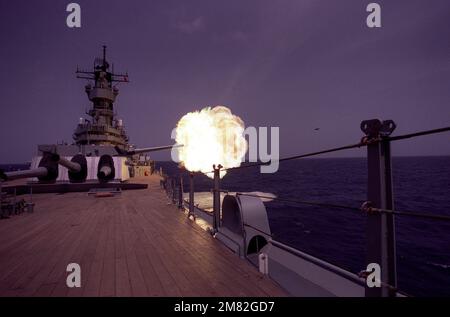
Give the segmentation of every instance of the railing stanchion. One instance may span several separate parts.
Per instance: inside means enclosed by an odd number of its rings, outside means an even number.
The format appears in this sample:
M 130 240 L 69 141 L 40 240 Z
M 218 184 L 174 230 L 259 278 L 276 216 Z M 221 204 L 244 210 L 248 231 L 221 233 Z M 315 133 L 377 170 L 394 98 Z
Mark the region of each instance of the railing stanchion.
M 174 205 L 177 201 L 176 196 L 177 187 L 176 184 L 176 180 L 173 176 L 173 178 L 171 178 L 171 186 L 172 190 L 171 195 L 172 202 Z
M 393 121 L 368 120 L 361 123 L 361 129 L 366 133 L 365 142 L 367 144 L 368 176 L 368 203 L 373 207 L 394 210 L 392 184 L 390 142 L 388 139 L 389 134 L 395 129 L 395 125 Z M 381 287 L 366 287 L 365 293 L 367 297 L 380 297 L 395 296 L 397 283 L 396 270 L 395 233 L 394 219 L 394 215 L 390 214 L 373 212 L 368 212 L 367 217 L 367 241 L 366 264 L 374 263 L 379 265 L 381 270 Z
M 2 185 L 3 181 L 4 180 L 0 179 L 0 220 L 3 216 L 3 198 Z M 0 172 L 2 172 L 1 169 Z
M 183 189 L 183 177 L 180 173 L 179 182 L 179 186 L 178 193 L 179 191 L 178 200 L 178 207 L 179 209 L 183 209 L 183 205 L 184 201 L 183 194 L 184 190 Z
M 220 169 L 223 167 L 219 164 L 218 166 L 214 165 L 213 164 L 214 174 L 214 180 L 213 199 L 213 228 L 214 232 L 217 232 L 220 225 Z
M 189 208 L 188 217 L 192 215 L 193 216 L 195 216 L 194 209 L 194 173 L 190 172 L 189 175 Z

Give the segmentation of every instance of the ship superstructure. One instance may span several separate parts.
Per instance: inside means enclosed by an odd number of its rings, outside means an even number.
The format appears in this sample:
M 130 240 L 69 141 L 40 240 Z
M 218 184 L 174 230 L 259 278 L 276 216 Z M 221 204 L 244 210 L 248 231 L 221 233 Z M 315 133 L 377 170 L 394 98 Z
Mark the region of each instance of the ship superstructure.
M 89 83 L 85 86 L 85 90 L 89 99 L 92 103 L 92 107 L 86 113 L 92 118 L 89 120 L 81 118 L 73 136 L 76 145 L 104 145 L 117 146 L 125 148 L 129 148 L 128 139 L 125 131 L 122 120 L 117 118 L 114 109 L 114 103 L 119 93 L 119 89 L 113 83 L 128 82 L 128 74 L 116 74 L 110 70 L 110 66 L 106 59 L 106 46 L 103 46 L 103 57 L 95 59 L 93 71 L 87 71 L 77 70 L 77 78 L 86 79 L 92 81 L 93 85 Z
M 77 69 L 77 78 L 89 80 L 85 87 L 85 91 L 91 104 L 86 112 L 90 119 L 80 118 L 73 135 L 73 144 L 67 144 L 38 145 L 38 155 L 32 159 L 31 169 L 45 168 L 47 172 L 32 179 L 32 181 L 47 182 L 68 182 L 72 183 L 95 182 L 124 182 L 134 175 L 149 175 L 152 171 L 153 163 L 146 155 L 144 163 L 140 154 L 160 149 L 150 148 L 138 151 L 129 142 L 122 119 L 118 118 L 114 108 L 114 104 L 119 93 L 117 83 L 125 83 L 129 82 L 127 73 L 123 74 L 114 73 L 113 66 L 106 60 L 106 46 L 103 46 L 103 56 L 94 60 L 93 69 L 89 71 Z

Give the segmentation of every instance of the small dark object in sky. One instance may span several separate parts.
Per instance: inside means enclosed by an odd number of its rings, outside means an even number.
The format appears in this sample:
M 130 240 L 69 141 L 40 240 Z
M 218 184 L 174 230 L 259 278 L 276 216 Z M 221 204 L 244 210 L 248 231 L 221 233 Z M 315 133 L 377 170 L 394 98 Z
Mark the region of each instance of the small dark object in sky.
M 320 130 L 320 128 L 316 128 L 313 130 L 318 131 Z

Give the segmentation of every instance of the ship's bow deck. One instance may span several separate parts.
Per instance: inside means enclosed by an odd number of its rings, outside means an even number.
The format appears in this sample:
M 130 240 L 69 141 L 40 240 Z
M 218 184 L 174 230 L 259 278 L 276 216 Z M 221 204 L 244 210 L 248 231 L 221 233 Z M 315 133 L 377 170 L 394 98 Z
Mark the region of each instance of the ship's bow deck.
M 187 218 L 185 214 L 169 203 L 165 195 L 159 188 L 159 177 L 153 176 L 132 180 L 148 183 L 149 189 L 124 191 L 116 197 L 95 198 L 84 193 L 50 194 L 34 195 L 35 209 L 33 214 L 25 213 L 0 221 L 0 296 L 281 296 L 286 295 L 275 283 L 255 270 L 250 264 L 238 257 Z M 81 267 L 81 288 L 68 288 L 66 284 L 67 275 L 66 268 L 69 263 L 78 263 Z

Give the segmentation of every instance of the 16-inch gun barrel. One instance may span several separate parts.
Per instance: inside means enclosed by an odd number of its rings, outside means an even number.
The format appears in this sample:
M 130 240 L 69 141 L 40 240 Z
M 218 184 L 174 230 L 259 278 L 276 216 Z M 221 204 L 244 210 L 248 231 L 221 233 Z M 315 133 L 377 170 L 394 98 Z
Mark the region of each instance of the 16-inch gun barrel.
M 76 162 L 72 161 L 70 161 L 62 157 L 59 157 L 58 164 L 65 167 L 69 170 L 77 173 L 81 172 L 82 168 L 80 164 Z
M 101 179 L 105 179 L 109 177 L 111 175 L 112 171 L 111 167 L 106 165 L 101 167 L 98 173 L 98 178 Z
M 7 172 L 0 172 L 1 178 L 6 181 L 14 180 L 24 178 L 41 177 L 45 177 L 48 173 L 48 171 L 46 167 L 37 167 L 39 168 L 26 170 Z
M 37 168 L 26 170 L 20 171 L 6 172 L 0 171 L 0 178 L 6 181 L 25 178 L 31 178 L 36 177 L 42 182 L 53 182 L 57 179 L 58 175 L 58 165 L 59 155 L 52 153 L 44 153 L 41 159 Z
M 104 183 L 111 181 L 115 178 L 115 171 L 114 162 L 113 158 L 109 155 L 102 155 L 100 158 L 98 165 L 97 176 L 99 182 Z
M 184 145 L 179 144 L 175 144 L 173 145 L 154 147 L 143 148 L 131 150 L 125 150 L 117 146 L 115 147 L 116 151 L 119 155 L 127 156 L 131 156 L 133 155 L 146 153 L 158 151 L 171 149 L 174 148 L 182 147 Z
M 70 182 L 75 183 L 80 183 L 85 182 L 88 174 L 87 163 L 86 157 L 81 154 L 77 154 L 69 160 L 65 158 L 58 155 L 58 161 L 57 159 L 58 164 L 68 169 L 68 174 Z

